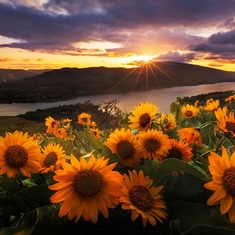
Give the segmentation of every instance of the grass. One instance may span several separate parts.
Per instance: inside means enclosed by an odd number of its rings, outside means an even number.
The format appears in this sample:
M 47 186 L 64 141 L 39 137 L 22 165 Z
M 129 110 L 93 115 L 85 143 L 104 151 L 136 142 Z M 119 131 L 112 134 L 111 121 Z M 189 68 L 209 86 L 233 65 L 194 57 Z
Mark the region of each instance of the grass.
M 0 136 L 1 136 L 5 137 L 5 132 L 12 132 L 16 130 L 19 130 L 25 132 L 27 131 L 30 135 L 32 135 L 36 133 L 44 133 L 46 129 L 44 122 L 35 121 L 29 120 L 27 120 L 21 117 L 13 116 L 0 116 Z

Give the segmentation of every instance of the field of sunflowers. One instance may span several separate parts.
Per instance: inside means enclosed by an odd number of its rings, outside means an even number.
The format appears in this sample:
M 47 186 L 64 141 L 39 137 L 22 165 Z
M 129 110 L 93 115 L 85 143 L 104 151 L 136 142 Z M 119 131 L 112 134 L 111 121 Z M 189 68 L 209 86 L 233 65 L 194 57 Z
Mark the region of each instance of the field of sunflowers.
M 180 234 L 235 234 L 235 93 L 224 100 L 225 105 L 221 105 L 221 100 L 210 98 L 202 105 L 198 99 L 194 104 L 175 102 L 170 114 L 160 113 L 157 106 L 147 101 L 139 104 L 129 113 L 122 113 L 122 119 L 119 126 L 111 130 L 103 130 L 98 127 L 91 114 L 84 112 L 78 113 L 76 121 L 68 118 L 58 120 L 49 115 L 45 120 L 46 132 L 32 135 L 18 130 L 11 132 L 6 132 L 5 136 L 0 136 L 0 235 L 72 234 L 136 234 L 153 234 L 157 235 Z M 73 121 L 82 128 L 77 129 L 72 125 Z

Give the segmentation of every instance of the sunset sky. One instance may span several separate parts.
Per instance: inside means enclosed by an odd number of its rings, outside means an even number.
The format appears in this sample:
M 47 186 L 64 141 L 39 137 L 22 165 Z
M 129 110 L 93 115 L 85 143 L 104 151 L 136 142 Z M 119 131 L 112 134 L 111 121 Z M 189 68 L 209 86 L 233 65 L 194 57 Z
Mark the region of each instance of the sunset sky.
M 29 69 L 48 69 L 66 67 L 76 67 L 80 68 L 97 66 L 116 67 L 126 67 L 135 66 L 145 59 L 151 59 L 155 61 L 171 61 L 201 65 L 235 72 L 235 0 L 0 0 L 0 68 Z

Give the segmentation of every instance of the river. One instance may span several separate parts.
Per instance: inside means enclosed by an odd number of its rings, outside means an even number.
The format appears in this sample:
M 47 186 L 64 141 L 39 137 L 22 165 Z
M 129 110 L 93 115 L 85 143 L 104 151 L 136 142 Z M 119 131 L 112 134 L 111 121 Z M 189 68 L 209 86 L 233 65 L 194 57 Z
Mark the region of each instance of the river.
M 154 89 L 149 91 L 145 91 L 131 92 L 123 94 L 116 94 L 93 96 L 88 96 L 80 97 L 73 99 L 65 101 L 54 102 L 48 103 L 18 103 L 4 104 L 0 104 L 0 116 L 15 116 L 19 114 L 23 114 L 29 111 L 34 111 L 38 109 L 44 109 L 52 107 L 57 107 L 63 105 L 67 105 L 71 104 L 82 103 L 88 101 L 95 104 L 100 103 L 104 101 L 117 100 L 118 102 L 117 107 L 124 111 L 130 112 L 135 106 L 141 102 L 148 101 L 157 105 L 160 112 L 165 113 L 169 113 L 170 104 L 175 101 L 177 97 L 182 97 L 188 96 L 188 97 L 200 94 L 204 94 L 212 92 L 221 91 L 228 91 L 235 90 L 235 82 L 223 82 L 225 83 L 206 84 L 194 86 L 185 86 L 169 88 L 159 89 Z

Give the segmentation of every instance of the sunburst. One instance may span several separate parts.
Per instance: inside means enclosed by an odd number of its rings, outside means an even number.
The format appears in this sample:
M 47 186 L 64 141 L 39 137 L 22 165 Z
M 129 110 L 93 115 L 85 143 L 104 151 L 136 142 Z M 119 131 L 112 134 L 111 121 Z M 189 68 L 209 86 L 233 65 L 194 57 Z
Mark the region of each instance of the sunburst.
M 146 85 L 145 89 L 148 90 L 149 88 L 149 82 L 150 76 L 155 80 L 158 85 L 159 85 L 159 79 L 156 75 L 156 71 L 155 73 L 154 69 L 155 68 L 166 76 L 170 78 L 172 80 L 174 80 L 174 78 L 172 77 L 166 72 L 159 67 L 154 61 L 154 56 L 148 55 L 141 55 L 137 56 L 133 56 L 129 62 L 129 64 L 131 64 L 134 66 L 132 70 L 125 76 L 118 81 L 111 89 L 112 90 L 113 90 L 119 85 L 131 76 L 134 72 L 137 73 L 133 85 L 136 85 L 140 79 L 144 76 L 145 80 L 145 85 Z

